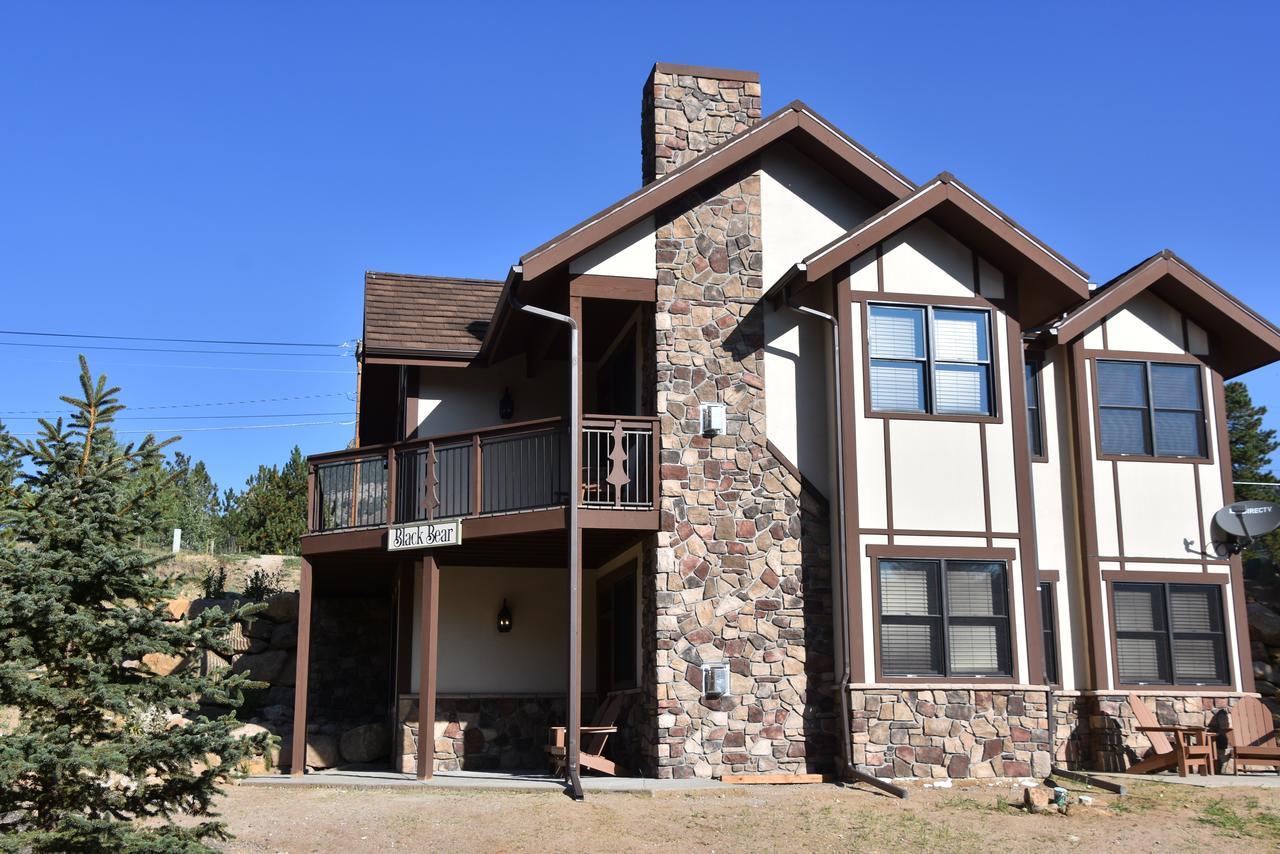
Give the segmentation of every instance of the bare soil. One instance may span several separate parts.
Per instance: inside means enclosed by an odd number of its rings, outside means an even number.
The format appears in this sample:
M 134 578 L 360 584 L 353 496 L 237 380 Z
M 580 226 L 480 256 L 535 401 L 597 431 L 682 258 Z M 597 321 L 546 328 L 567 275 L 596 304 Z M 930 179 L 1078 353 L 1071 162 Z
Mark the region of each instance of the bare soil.
M 585 803 L 575 803 L 558 793 L 231 786 L 219 809 L 237 838 L 224 846 L 229 851 L 307 852 L 420 851 L 826 851 L 857 849 L 863 851 L 1029 852 L 1118 849 L 1184 851 L 1226 845 L 1243 851 L 1280 847 L 1280 790 L 1240 788 L 1211 790 L 1136 781 L 1125 799 L 1081 786 L 1072 791 L 1094 798 L 1091 806 L 1073 806 L 1068 814 L 1029 814 L 1010 802 L 1021 802 L 1021 789 L 1006 783 L 939 789 L 912 788 L 910 799 L 901 801 L 873 791 L 824 785 L 757 787 L 658 794 L 589 794 Z

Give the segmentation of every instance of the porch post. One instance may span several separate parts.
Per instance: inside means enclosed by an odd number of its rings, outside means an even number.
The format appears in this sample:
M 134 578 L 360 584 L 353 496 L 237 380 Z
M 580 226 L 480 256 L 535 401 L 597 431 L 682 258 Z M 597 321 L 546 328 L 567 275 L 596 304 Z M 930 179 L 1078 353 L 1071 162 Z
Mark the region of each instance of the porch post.
M 296 654 L 295 693 L 290 771 L 292 775 L 305 774 L 307 745 L 306 740 L 309 661 L 313 589 L 313 571 L 309 559 L 302 557 L 299 594 Z
M 581 451 L 583 411 L 582 317 L 583 313 L 582 297 L 571 296 L 569 302 L 571 324 L 570 331 L 570 428 L 569 432 L 570 490 L 567 524 L 569 545 L 568 576 L 569 614 L 569 643 L 566 751 L 566 772 L 570 796 L 578 800 L 582 799 L 579 768 L 582 680 L 582 534 L 579 519 L 582 485 Z
M 439 567 L 432 552 L 427 550 L 418 561 L 418 580 L 420 600 L 420 621 L 418 715 L 419 726 L 417 758 L 417 779 L 431 779 L 433 772 L 435 708 L 436 696 L 436 663 L 438 628 L 439 582 Z

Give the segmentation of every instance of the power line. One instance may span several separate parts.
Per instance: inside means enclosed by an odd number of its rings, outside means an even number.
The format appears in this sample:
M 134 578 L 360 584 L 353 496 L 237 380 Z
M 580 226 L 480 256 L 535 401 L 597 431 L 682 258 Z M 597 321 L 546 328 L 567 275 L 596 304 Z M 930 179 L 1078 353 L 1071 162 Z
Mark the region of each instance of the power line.
M 338 411 L 334 412 L 284 413 L 260 414 L 195 415 L 181 414 L 176 415 L 116 416 L 112 420 L 169 420 L 183 418 L 198 420 L 222 419 L 259 418 L 316 417 L 329 416 L 348 416 L 357 414 L 347 411 Z M 15 417 L 11 420 L 39 420 L 42 416 L 27 415 Z M 66 410 L 57 414 L 70 414 L 70 410 Z
M 198 402 L 141 406 L 127 405 L 127 409 L 132 411 L 240 405 L 317 399 L 322 398 L 343 397 L 353 401 L 354 397 L 350 393 L 342 392 L 315 394 L 215 402 Z M 64 409 L 54 410 L 45 409 L 41 410 L 22 410 L 0 411 L 0 416 L 61 414 L 68 411 Z
M 118 435 L 127 434 L 153 434 L 160 432 L 171 434 L 236 430 L 272 429 L 334 425 L 351 426 L 356 424 L 356 420 L 344 421 L 300 422 L 260 425 L 235 425 L 211 427 L 176 428 L 166 428 L 162 431 L 136 429 L 132 430 L 112 431 Z M 19 437 L 36 437 L 44 434 L 34 432 L 10 434 Z
M 328 348 L 339 347 L 350 347 L 352 342 L 343 342 L 339 344 L 303 342 L 249 341 L 206 339 L 195 339 L 89 334 L 62 333 L 56 332 L 0 330 L 0 335 L 14 335 L 48 337 L 79 338 L 106 340 L 140 341 L 178 343 L 220 344 L 250 346 L 286 346 Z
M 54 344 L 29 342 L 0 341 L 0 346 L 84 350 L 107 350 L 111 351 L 204 354 L 249 356 L 302 357 L 330 357 L 349 358 L 351 354 L 343 353 L 285 353 L 269 351 L 245 351 L 144 347 L 127 347 L 107 345 Z
M 115 367 L 156 368 L 191 370 L 237 371 L 258 372 L 291 373 L 326 374 L 340 374 L 354 377 L 355 369 L 341 370 L 319 369 L 281 368 L 260 368 L 237 366 L 215 365 L 195 365 L 151 363 L 116 363 Z M 36 362 L 35 363 L 78 367 L 78 363 L 18 357 L 12 361 Z

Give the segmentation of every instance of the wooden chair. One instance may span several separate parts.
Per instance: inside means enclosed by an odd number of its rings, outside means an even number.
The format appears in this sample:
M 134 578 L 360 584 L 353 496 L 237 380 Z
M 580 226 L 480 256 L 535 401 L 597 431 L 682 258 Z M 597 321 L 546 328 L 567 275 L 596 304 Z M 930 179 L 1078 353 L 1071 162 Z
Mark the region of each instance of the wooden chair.
M 1228 739 L 1232 749 L 1233 773 L 1238 775 L 1242 766 L 1250 765 L 1261 766 L 1274 766 L 1280 774 L 1280 748 L 1277 744 L 1276 730 L 1270 710 L 1259 699 L 1252 697 L 1243 697 L 1230 712 L 1231 725 L 1228 731 Z
M 597 711 L 591 725 L 581 727 L 581 741 L 579 749 L 579 763 L 581 767 L 592 769 L 611 776 L 617 776 L 625 771 L 613 761 L 604 758 L 603 754 L 609 735 L 619 731 L 616 725 L 623 703 L 623 696 L 618 693 L 607 694 Z M 557 726 L 550 729 L 550 742 L 545 749 L 552 761 L 552 773 L 557 776 L 563 772 L 566 755 L 566 727 Z
M 1155 715 L 1136 694 L 1130 693 L 1128 700 L 1131 710 L 1138 723 L 1137 730 L 1146 734 L 1152 746 L 1147 755 L 1127 769 L 1128 773 L 1151 773 L 1174 769 L 1184 778 L 1192 767 L 1198 767 L 1204 775 L 1213 774 L 1214 756 L 1214 746 L 1211 734 L 1202 728 L 1166 727 L 1161 725 Z

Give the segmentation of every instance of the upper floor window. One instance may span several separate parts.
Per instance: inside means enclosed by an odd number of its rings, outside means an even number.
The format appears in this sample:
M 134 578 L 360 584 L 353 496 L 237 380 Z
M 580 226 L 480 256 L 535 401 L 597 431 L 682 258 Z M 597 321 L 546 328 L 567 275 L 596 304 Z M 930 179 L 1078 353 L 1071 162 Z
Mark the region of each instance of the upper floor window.
M 1042 388 L 1040 377 L 1043 366 L 1043 361 L 1028 359 L 1025 364 L 1025 390 L 1027 407 L 1029 446 L 1031 458 L 1046 459 L 1042 397 Z
M 1205 457 L 1204 408 L 1199 365 L 1127 361 L 1097 360 L 1100 447 L 1104 454 L 1168 457 Z
M 878 563 L 881 671 L 886 675 L 911 676 L 1009 676 L 1012 672 L 1006 564 L 996 561 L 946 560 L 882 560 Z
M 1115 616 L 1117 667 L 1120 684 L 1226 684 L 1228 680 L 1221 588 L 1217 585 L 1142 583 L 1114 583 L 1112 596 Z
M 989 416 L 993 414 L 990 313 L 984 310 L 888 305 L 870 305 L 868 315 L 871 409 L 877 412 L 923 413 L 945 415 Z

